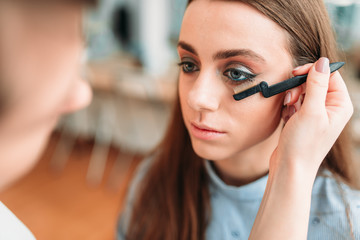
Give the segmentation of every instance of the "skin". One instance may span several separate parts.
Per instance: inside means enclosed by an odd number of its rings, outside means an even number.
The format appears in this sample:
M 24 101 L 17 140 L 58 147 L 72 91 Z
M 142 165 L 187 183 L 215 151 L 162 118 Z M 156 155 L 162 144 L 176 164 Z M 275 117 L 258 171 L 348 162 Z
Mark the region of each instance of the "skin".
M 6 90 L 5 106 L 0 117 L 0 190 L 4 188 L 24 174 L 32 168 L 46 144 L 50 133 L 61 115 L 75 111 L 88 105 L 91 99 L 91 91 L 88 84 L 80 78 L 83 41 L 81 34 L 81 4 L 73 4 L 52 2 L 48 4 L 40 4 L 12 1 L 0 2 L 0 26 L 1 88 Z
M 330 75 L 328 58 L 321 58 L 316 62 L 292 70 L 291 57 L 286 49 L 286 34 L 275 24 L 255 10 L 241 3 L 233 1 L 219 1 L 197 0 L 190 4 L 185 14 L 180 36 L 178 51 L 182 61 L 190 59 L 195 60 L 195 65 L 183 64 L 183 70 L 196 69 L 190 73 L 180 72 L 179 93 L 185 124 L 189 131 L 194 150 L 202 157 L 212 160 L 221 178 L 229 184 L 239 186 L 252 181 L 264 175 L 268 170 L 269 176 L 265 192 L 254 224 L 249 239 L 306 239 L 310 209 L 312 188 L 319 166 L 349 120 L 353 112 L 353 107 L 345 84 L 340 74 L 336 72 Z M 232 99 L 232 89 L 216 74 L 217 68 L 223 69 L 223 62 L 212 60 L 212 55 L 219 50 L 239 48 L 250 49 L 259 53 L 266 61 L 258 65 L 243 57 L 235 57 L 235 61 L 249 64 L 258 74 L 257 81 L 266 80 L 270 85 L 285 79 L 291 74 L 296 75 L 308 74 L 307 83 L 286 93 L 272 98 L 266 99 L 257 94 L 237 102 Z M 210 127 L 221 132 L 213 137 L 195 130 L 192 123 L 202 127 Z M 185 42 L 193 47 L 197 54 L 185 47 L 181 42 Z M 281 120 L 281 114 L 285 124 Z
M 228 183 L 232 185 L 240 185 L 248 183 L 262 176 L 268 172 L 270 156 L 277 145 L 281 129 L 281 113 L 284 94 L 280 94 L 268 99 L 264 98 L 261 94 L 256 94 L 240 101 L 235 101 L 232 96 L 234 87 L 223 74 L 229 67 L 240 68 L 244 66 L 249 66 L 257 76 L 253 83 L 245 83 L 250 86 L 266 81 L 269 85 L 277 83 L 289 77 L 293 68 L 291 57 L 286 49 L 286 34 L 277 24 L 247 5 L 231 2 L 211 1 L 194 1 L 188 8 L 185 14 L 179 40 L 192 46 L 197 53 L 190 52 L 180 44 L 178 50 L 181 61 L 188 61 L 188 59 L 196 65 L 199 70 L 188 74 L 181 70 L 179 85 L 179 93 L 185 124 L 189 130 L 193 147 L 196 153 L 206 159 L 213 160 L 220 176 Z M 205 140 L 195 137 L 191 130 L 191 123 L 207 126 L 226 133 L 214 140 Z M 213 55 L 222 50 L 247 49 L 261 56 L 262 60 L 244 55 L 240 55 L 224 59 L 214 60 Z M 236 63 L 228 67 L 228 63 Z M 228 14 L 218 14 L 224 11 Z M 255 32 L 254 29 L 263 29 Z

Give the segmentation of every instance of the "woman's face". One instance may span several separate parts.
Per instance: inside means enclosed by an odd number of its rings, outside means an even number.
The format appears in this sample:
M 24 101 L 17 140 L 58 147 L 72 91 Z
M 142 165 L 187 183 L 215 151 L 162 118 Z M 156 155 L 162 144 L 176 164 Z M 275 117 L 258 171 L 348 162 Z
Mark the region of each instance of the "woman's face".
M 280 94 L 270 98 L 265 98 L 259 93 L 239 101 L 233 99 L 234 89 L 244 89 L 264 81 L 271 85 L 287 79 L 290 75 L 292 68 L 292 60 L 287 49 L 287 36 L 284 30 L 261 13 L 249 6 L 235 1 L 220 1 L 198 0 L 191 3 L 186 10 L 179 39 L 178 52 L 182 63 L 179 81 L 179 90 L 180 100 L 184 121 L 189 132 L 194 150 L 201 157 L 212 160 L 217 160 L 237 158 L 247 151 L 256 151 L 261 150 L 261 146 L 270 138 L 279 126 L 284 95 Z
M 40 1 L 39 5 L 32 1 L 5 1 L 0 3 L 0 82 L 2 94 L 5 99 L 5 107 L 0 114 L 0 186 L 20 175 L 32 166 L 43 148 L 49 135 L 60 115 L 74 111 L 86 106 L 91 101 L 91 92 L 89 86 L 80 77 L 80 66 L 83 44 L 81 29 L 81 4 L 67 3 L 60 1 Z

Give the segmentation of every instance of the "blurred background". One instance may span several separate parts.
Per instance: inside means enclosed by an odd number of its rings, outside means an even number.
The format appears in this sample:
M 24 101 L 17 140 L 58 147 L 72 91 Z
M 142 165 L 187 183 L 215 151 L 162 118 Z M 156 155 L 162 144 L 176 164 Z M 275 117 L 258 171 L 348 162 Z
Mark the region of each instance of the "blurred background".
M 187 0 L 100 0 L 96 8 L 84 10 L 84 32 L 87 44 L 84 57 L 85 69 L 83 74 L 93 87 L 94 97 L 92 104 L 86 109 L 64 117 L 59 123 L 51 138 L 48 146 L 39 163 L 33 171 L 6 191 L 0 194 L 0 200 L 12 210 L 31 230 L 38 239 L 114 239 L 117 217 L 122 206 L 121 197 L 125 194 L 131 174 L 143 155 L 157 145 L 165 132 L 175 94 L 178 69 L 177 64 L 176 44 Z M 360 152 L 360 2 L 348 0 L 328 0 L 326 2 L 338 40 L 339 46 L 344 52 L 346 64 L 344 75 L 355 106 L 355 113 L 351 122 L 352 133 L 355 146 L 355 158 Z

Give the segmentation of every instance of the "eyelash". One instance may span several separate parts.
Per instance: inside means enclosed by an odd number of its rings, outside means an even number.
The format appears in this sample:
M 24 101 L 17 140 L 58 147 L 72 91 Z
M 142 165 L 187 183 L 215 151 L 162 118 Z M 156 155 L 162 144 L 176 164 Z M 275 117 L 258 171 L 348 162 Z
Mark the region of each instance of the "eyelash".
M 236 68 L 229 68 L 231 69 L 227 69 L 223 74 L 227 79 L 227 83 L 228 82 L 232 85 L 238 85 L 242 83 L 248 82 L 248 81 L 252 82 L 257 75 L 248 73 Z M 184 61 L 177 64 L 179 65 L 177 66 L 182 67 L 182 71 L 186 74 L 190 74 L 196 71 L 199 71 L 199 68 L 193 63 L 188 61 Z M 236 80 L 231 77 L 232 76 L 226 75 L 229 73 L 234 70 L 238 71 L 240 74 L 240 76 L 244 76 L 246 78 L 242 79 L 238 79 Z M 195 70 L 186 70 L 185 67 L 188 64 L 198 69 Z
M 236 85 L 246 82 L 250 81 L 251 82 L 255 80 L 253 79 L 257 76 L 256 75 L 248 73 L 239 69 L 235 68 L 229 68 L 231 69 L 227 69 L 223 74 L 231 84 Z M 234 70 L 238 72 L 239 72 L 240 76 L 244 76 L 243 77 L 239 79 L 235 79 L 228 75 L 227 74 Z
M 189 74 L 195 71 L 199 71 L 199 69 L 196 65 L 196 64 L 193 63 L 188 61 L 184 61 L 177 64 L 179 65 L 177 66 L 182 67 L 182 71 L 187 74 Z M 198 70 L 194 70 L 190 71 L 185 70 L 185 65 L 186 65 L 188 64 L 192 65 L 198 68 L 196 69 Z

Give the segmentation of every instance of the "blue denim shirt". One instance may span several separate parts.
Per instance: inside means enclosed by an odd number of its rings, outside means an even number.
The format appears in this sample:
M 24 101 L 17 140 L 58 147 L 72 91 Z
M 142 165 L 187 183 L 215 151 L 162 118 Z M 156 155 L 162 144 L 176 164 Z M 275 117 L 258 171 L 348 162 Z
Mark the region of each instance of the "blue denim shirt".
M 311 205 L 308 233 L 308 239 L 315 240 L 340 239 L 338 240 L 353 239 L 360 240 L 360 191 L 350 189 L 346 184 L 337 183 L 329 170 L 323 170 L 316 179 L 313 187 Z M 208 161 L 206 161 L 206 168 L 210 178 L 210 198 L 212 212 L 210 221 L 206 231 L 206 240 L 233 240 L 248 239 L 253 224 L 259 208 L 265 189 L 268 177 L 268 175 L 251 183 L 240 187 L 236 187 L 227 185 L 219 178 Z M 121 240 L 125 239 L 126 231 L 131 213 L 131 203 L 135 195 L 137 185 L 139 184 L 147 169 L 150 161 L 142 163 L 139 169 L 128 194 L 128 201 L 119 223 L 117 235 L 117 239 Z M 345 209 L 348 208 L 348 217 Z M 348 219 L 350 219 L 351 225 L 349 223 Z

